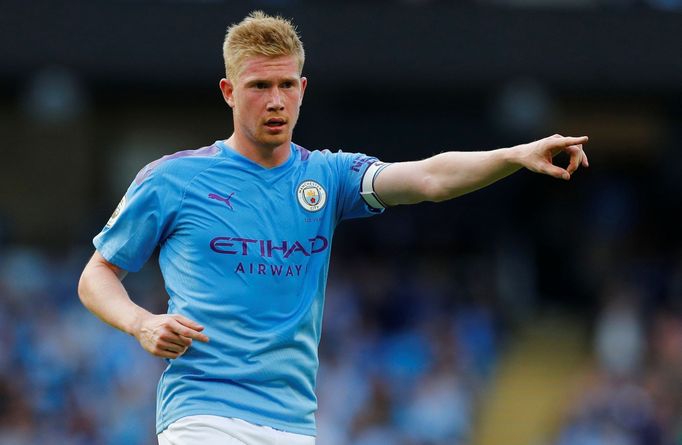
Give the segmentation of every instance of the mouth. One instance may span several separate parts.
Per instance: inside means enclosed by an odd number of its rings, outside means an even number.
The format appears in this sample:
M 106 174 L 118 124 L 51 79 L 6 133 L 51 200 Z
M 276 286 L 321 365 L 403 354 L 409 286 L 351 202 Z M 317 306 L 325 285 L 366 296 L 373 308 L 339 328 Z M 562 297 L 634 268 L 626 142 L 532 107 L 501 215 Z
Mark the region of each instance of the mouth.
M 270 118 L 265 122 L 265 126 L 273 130 L 281 130 L 286 124 L 286 120 L 282 118 Z

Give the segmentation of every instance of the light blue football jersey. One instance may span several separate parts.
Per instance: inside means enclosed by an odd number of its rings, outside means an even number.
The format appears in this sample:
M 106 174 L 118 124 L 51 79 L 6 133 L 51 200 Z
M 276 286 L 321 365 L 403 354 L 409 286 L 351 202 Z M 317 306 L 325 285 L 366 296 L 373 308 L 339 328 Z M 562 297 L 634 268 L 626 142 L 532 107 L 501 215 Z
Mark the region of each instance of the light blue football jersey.
M 204 414 L 236 418 L 298 434 L 315 435 L 315 387 L 325 288 L 334 229 L 341 220 L 381 213 L 366 204 L 359 192 L 362 175 L 376 159 L 362 154 L 307 150 L 292 143 L 289 159 L 280 166 L 267 170 L 219 141 L 209 147 L 179 152 L 153 162 L 140 171 L 103 231 L 94 238 L 94 245 L 104 258 L 123 269 L 137 272 L 160 245 L 159 263 L 169 297 L 168 312 L 181 314 L 203 325 L 210 343 L 195 342 L 183 356 L 170 361 L 158 385 L 157 432 L 163 431 L 171 422 L 186 416 Z

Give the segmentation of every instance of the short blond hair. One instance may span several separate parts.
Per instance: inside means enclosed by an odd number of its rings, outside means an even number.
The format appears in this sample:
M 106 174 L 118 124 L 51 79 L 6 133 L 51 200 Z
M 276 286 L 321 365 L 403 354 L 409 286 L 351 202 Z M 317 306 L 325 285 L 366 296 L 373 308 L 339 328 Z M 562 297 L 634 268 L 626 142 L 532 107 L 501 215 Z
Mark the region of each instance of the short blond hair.
M 271 57 L 295 55 L 298 60 L 299 76 L 302 72 L 305 56 L 303 45 L 295 27 L 292 22 L 279 16 L 270 16 L 261 11 L 254 11 L 240 22 L 229 27 L 226 34 L 223 46 L 223 55 L 225 63 L 226 77 L 232 81 L 236 80 L 241 73 L 242 65 L 246 58 L 257 55 L 262 55 Z

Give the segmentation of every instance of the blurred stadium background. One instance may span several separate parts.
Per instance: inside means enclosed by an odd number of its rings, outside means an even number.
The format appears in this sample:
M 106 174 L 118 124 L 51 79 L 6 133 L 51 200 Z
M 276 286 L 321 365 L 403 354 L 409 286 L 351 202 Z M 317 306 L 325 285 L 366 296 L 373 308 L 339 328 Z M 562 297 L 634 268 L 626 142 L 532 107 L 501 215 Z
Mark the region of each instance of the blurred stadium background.
M 216 87 L 223 72 L 221 45 L 226 26 L 256 8 L 295 19 L 306 45 L 309 86 L 295 140 L 305 147 L 363 151 L 389 161 L 422 158 L 447 149 L 473 150 L 507 146 L 552 134 L 589 135 L 590 170 L 581 170 L 568 184 L 524 172 L 482 191 L 444 204 L 392 209 L 376 219 L 346 222 L 337 233 L 327 298 L 318 390 L 319 445 L 682 445 L 682 45 L 682 0 L 547 0 L 314 2 L 301 0 L 235 1 L 3 1 L 0 9 L 0 444 L 153 445 L 155 387 L 164 363 L 145 354 L 133 339 L 101 323 L 81 306 L 75 291 L 80 271 L 92 252 L 91 238 L 100 230 L 139 168 L 166 153 L 206 145 L 231 134 L 231 116 Z M 151 310 L 165 311 L 166 296 L 155 264 L 125 279 L 135 300 Z

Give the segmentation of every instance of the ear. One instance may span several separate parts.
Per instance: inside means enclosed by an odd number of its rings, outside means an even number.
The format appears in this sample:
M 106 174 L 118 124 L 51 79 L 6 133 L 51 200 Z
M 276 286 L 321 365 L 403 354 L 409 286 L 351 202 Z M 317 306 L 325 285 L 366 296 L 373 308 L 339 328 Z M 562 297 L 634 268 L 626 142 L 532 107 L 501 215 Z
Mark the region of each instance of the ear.
M 219 86 L 225 101 L 231 108 L 234 108 L 234 99 L 233 95 L 234 89 L 232 82 L 226 78 L 222 78 L 220 81 Z
M 305 77 L 301 77 L 301 94 L 300 98 L 299 107 L 302 103 L 303 99 L 307 84 L 307 78 Z

